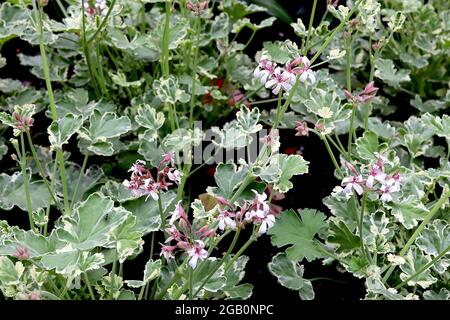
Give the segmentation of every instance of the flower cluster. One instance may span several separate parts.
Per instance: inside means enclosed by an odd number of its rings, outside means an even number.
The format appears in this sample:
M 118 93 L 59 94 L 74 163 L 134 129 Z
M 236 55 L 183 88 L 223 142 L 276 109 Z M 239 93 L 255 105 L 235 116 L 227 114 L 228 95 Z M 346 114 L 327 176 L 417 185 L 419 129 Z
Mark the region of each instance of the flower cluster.
M 299 57 L 287 63 L 284 68 L 279 66 L 274 62 L 270 61 L 268 56 L 263 53 L 257 67 L 254 72 L 254 76 L 260 79 L 261 83 L 265 85 L 266 88 L 271 89 L 274 94 L 279 94 L 280 90 L 284 90 L 285 92 L 289 92 L 295 84 L 297 76 L 300 75 L 299 80 L 305 83 L 308 79 L 311 83 L 315 83 L 316 79 L 315 75 L 311 68 L 309 59 L 306 57 Z
M 399 172 L 394 172 L 388 175 L 385 171 L 385 165 L 388 161 L 385 157 L 377 153 L 376 154 L 377 160 L 368 167 L 363 174 L 359 173 L 354 166 L 349 163 L 346 164 L 352 174 L 342 180 L 343 191 L 346 193 L 352 193 L 354 191 L 359 195 L 363 194 L 366 191 L 370 191 L 374 192 L 380 196 L 380 200 L 384 202 L 392 201 L 392 194 L 401 190 L 401 183 L 402 179 Z
M 84 9 L 87 16 L 92 17 L 96 16 L 97 15 L 101 16 L 106 14 L 107 8 L 106 0 L 81 0 L 84 1 Z
M 177 249 L 182 249 L 188 254 L 189 260 L 189 264 L 193 269 L 196 268 L 198 261 L 205 260 L 209 253 L 204 249 L 205 245 L 204 240 L 207 238 L 215 235 L 215 230 L 207 225 L 195 231 L 187 216 L 187 215 L 180 202 L 179 201 L 171 215 L 169 223 L 170 228 L 166 229 L 166 233 L 168 236 L 165 243 L 170 243 L 171 241 L 175 241 L 176 245 L 171 245 L 161 244 L 161 251 L 160 255 L 165 257 L 168 260 L 174 258 L 174 251 Z M 191 239 L 195 236 L 195 240 Z M 175 224 L 177 221 L 177 227 Z
M 348 101 L 355 103 L 366 103 L 372 101 L 375 96 L 379 88 L 378 88 L 374 86 L 374 82 L 373 81 L 366 85 L 366 86 L 363 91 L 357 94 L 353 94 L 346 90 L 344 90 L 344 92 Z
M 17 246 L 15 251 L 13 254 L 13 256 L 17 258 L 18 260 L 23 261 L 28 259 L 29 257 L 29 250 L 27 246 L 23 247 Z
M 138 196 L 144 195 L 151 196 L 154 200 L 158 200 L 160 191 L 167 191 L 169 186 L 171 186 L 173 182 L 179 185 L 182 174 L 174 166 L 174 155 L 169 153 L 164 155 L 162 161 L 158 164 L 156 179 L 153 176 L 150 170 L 145 168 L 145 161 L 141 160 L 136 161 L 128 171 L 131 172 L 131 176 L 130 180 L 125 180 L 122 184 Z
M 201 16 L 208 7 L 209 0 L 196 0 L 194 1 L 188 1 L 188 3 L 186 5 L 188 9 L 189 10 L 193 12 L 195 16 Z
M 275 224 L 275 215 L 281 211 L 276 208 L 271 207 L 267 200 L 267 193 L 259 194 L 254 190 L 255 197 L 252 201 L 248 201 L 239 208 L 235 207 L 222 197 L 215 197 L 218 204 L 218 213 L 213 219 L 208 221 L 205 225 L 199 228 L 194 227 L 198 224 L 191 224 L 184 209 L 179 202 L 172 213 L 169 222 L 169 227 L 166 231 L 167 237 L 165 244 L 161 244 L 161 251 L 160 255 L 165 257 L 168 260 L 174 258 L 174 250 L 181 249 L 189 256 L 189 264 L 192 268 L 196 268 L 198 261 L 202 261 L 208 257 L 208 253 L 205 249 L 205 239 L 215 236 L 218 229 L 224 231 L 227 229 L 235 230 L 238 228 L 243 228 L 248 224 L 252 223 L 256 226 L 259 236 L 265 233 Z M 173 240 L 177 244 L 170 244 Z

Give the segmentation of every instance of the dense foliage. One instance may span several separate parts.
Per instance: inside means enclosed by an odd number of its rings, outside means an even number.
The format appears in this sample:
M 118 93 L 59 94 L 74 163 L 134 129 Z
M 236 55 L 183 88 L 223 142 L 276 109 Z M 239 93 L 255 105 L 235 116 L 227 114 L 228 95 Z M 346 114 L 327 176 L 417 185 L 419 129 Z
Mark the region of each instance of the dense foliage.
M 305 263 L 318 259 L 364 281 L 367 299 L 450 299 L 450 161 L 450 77 L 450 3 L 445 0 L 383 0 L 329 1 L 322 17 L 315 0 L 307 22 L 299 19 L 291 24 L 295 39 L 263 43 L 254 57 L 248 54 L 256 33 L 270 32 L 276 16 L 283 19 L 287 13 L 274 3 L 268 7 L 274 16 L 259 19 L 270 1 L 249 4 L 241 0 L 206 1 L 192 0 L 52 0 L 63 18 L 48 14 L 48 0 L 8 0 L 0 6 L 0 48 L 17 39 L 32 50 L 16 53 L 22 67 L 28 67 L 33 77 L 26 81 L 12 78 L 0 79 L 0 161 L 0 211 L 5 220 L 0 220 L 0 289 L 5 299 L 248 299 L 254 286 L 242 282 L 249 257 L 243 253 L 261 237 L 270 237 L 272 245 L 281 249 L 267 267 L 281 285 L 298 292 L 301 299 L 314 299 L 314 279 L 304 278 Z M 301 197 L 304 186 L 294 186 L 293 177 L 308 173 L 309 160 L 300 155 L 280 153 L 280 139 L 282 135 L 319 136 L 335 168 L 336 188 L 322 201 L 329 210 L 323 213 L 314 208 L 281 208 L 275 201 L 290 191 Z M 206 186 L 200 195 L 189 192 L 194 172 L 216 162 L 213 186 Z M 124 279 L 124 271 L 141 254 L 150 255 L 140 279 Z M 11 216 L 20 216 L 20 225 L 13 225 Z M 11 62 L 0 56 L 0 69 Z M 242 246 L 237 245 L 244 234 L 250 236 Z

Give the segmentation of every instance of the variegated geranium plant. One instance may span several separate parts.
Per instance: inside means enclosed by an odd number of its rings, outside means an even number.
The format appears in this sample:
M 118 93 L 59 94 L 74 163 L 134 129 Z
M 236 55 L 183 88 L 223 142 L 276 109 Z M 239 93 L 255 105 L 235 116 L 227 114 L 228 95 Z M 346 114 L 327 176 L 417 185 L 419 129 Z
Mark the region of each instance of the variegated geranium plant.
M 188 0 L 11 0 L 0 4 L 0 47 L 18 39 L 35 49 L 34 54 L 16 53 L 21 65 L 29 68 L 34 80 L 0 79 L 0 130 L 0 159 L 2 166 L 0 182 L 0 290 L 5 299 L 109 299 L 113 300 L 180 299 L 246 299 L 251 297 L 254 285 L 242 282 L 249 257 L 243 254 L 261 237 L 269 236 L 274 247 L 289 247 L 274 256 L 267 267 L 282 286 L 298 291 L 301 299 L 314 299 L 314 279 L 305 279 L 303 260 L 310 262 L 317 259 L 364 280 L 367 299 L 450 299 L 449 276 L 450 257 L 449 196 L 450 117 L 445 114 L 450 102 L 449 77 L 449 9 L 446 1 L 390 0 L 329 1 L 321 18 L 315 0 L 306 25 L 299 19 L 291 25 L 297 37 L 286 41 L 264 42 L 254 57 L 247 53 L 255 34 L 271 29 L 276 17 L 269 17 L 255 24 L 250 18 L 268 9 L 240 0 L 208 1 Z M 274 202 L 288 192 L 301 194 L 301 186 L 294 185 L 294 177 L 308 173 L 309 162 L 300 155 L 279 152 L 283 135 L 318 136 L 330 157 L 337 185 L 323 201 L 327 213 L 310 208 L 282 208 Z M 212 185 L 195 192 L 199 171 L 216 162 Z M 127 269 L 142 266 L 140 277 L 127 277 Z M 409 108 L 399 120 L 388 119 L 399 108 Z M 48 13 L 51 5 L 61 14 L 60 18 Z M 10 62 L 0 56 L 1 69 Z M 204 140 L 212 143 L 203 149 Z

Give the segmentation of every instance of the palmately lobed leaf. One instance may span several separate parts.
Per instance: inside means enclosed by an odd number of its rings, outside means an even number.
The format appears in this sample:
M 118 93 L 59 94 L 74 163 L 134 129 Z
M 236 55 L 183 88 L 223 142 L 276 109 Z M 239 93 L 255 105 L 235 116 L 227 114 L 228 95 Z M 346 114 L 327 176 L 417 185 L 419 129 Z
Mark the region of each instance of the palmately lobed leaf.
M 324 214 L 318 211 L 311 209 L 303 209 L 298 213 L 293 210 L 285 211 L 278 217 L 274 226 L 268 230 L 268 234 L 271 235 L 272 244 L 279 247 L 290 245 L 286 250 L 287 257 L 292 260 L 296 261 L 300 261 L 305 258 L 310 261 L 323 257 L 323 254 L 315 240 L 315 236 L 323 230 L 327 225 L 325 221 L 326 218 Z
M 109 240 L 109 232 L 115 227 L 124 222 L 131 213 L 123 208 L 119 207 L 115 208 L 114 203 L 111 199 L 104 196 L 99 193 L 93 193 L 82 203 L 75 209 L 72 216 L 63 218 L 64 226 L 56 231 L 60 239 L 72 247 L 81 250 L 88 250 L 106 245 Z

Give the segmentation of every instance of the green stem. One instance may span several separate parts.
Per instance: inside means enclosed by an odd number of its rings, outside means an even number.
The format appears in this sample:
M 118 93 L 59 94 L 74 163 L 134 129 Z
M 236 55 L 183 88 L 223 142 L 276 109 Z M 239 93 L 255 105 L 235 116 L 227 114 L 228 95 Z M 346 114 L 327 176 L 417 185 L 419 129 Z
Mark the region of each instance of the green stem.
M 334 30 L 330 35 L 311 60 L 311 64 L 317 59 L 333 39 L 338 32 L 345 26 L 350 18 L 356 10 L 363 0 L 358 0 L 345 18 Z
M 276 118 L 274 124 L 275 129 L 279 124 L 280 120 L 281 122 L 280 115 L 282 110 L 281 109 L 281 103 L 283 94 L 283 90 L 281 88 L 280 91 L 278 95 L 278 101 L 277 105 Z
M 193 125 L 193 113 L 195 104 L 196 82 L 197 71 L 198 59 L 200 44 L 201 16 L 200 18 L 200 14 L 196 19 L 195 24 L 195 36 L 196 42 L 194 54 L 194 63 L 192 77 L 192 88 L 190 106 L 189 123 L 191 128 Z
M 338 163 L 335 157 L 327 140 L 326 137 L 322 136 L 319 132 L 318 134 L 322 140 L 324 142 L 331 159 L 337 171 L 339 172 L 340 178 L 344 177 L 344 176 Z
M 358 228 L 359 230 L 359 234 L 361 245 L 361 253 L 366 256 L 367 261 L 370 263 L 371 261 L 370 255 L 364 243 L 363 233 L 363 229 L 364 213 L 366 205 L 366 200 L 367 196 L 366 193 L 363 193 L 363 197 L 362 198 L 360 215 L 359 220 L 359 224 Z
M 85 271 L 84 275 L 84 279 L 89 291 L 91 298 L 91 300 L 95 300 L 95 297 L 94 292 L 92 288 L 91 284 L 87 275 Z
M 233 257 L 226 265 L 224 269 L 224 272 L 228 271 L 228 270 L 233 264 L 244 252 L 256 239 L 256 238 L 252 232 L 252 235 L 238 251 Z
M 194 271 L 191 267 L 190 269 L 189 274 L 189 300 L 193 300 L 194 281 L 193 280 L 194 276 L 193 278 Z
M 158 206 L 160 215 L 161 223 L 161 230 L 165 232 L 165 226 L 166 220 L 164 214 L 163 205 L 162 207 L 161 193 L 162 192 L 158 191 Z
M 171 280 L 161 291 L 155 298 L 157 300 L 161 300 L 165 295 L 172 285 L 181 278 L 182 274 L 183 276 L 182 270 L 187 263 L 188 261 L 188 259 L 186 259 L 180 267 L 179 266 L 175 272 L 175 275 L 173 276 Z
M 346 156 L 345 154 L 345 150 L 340 147 L 330 136 L 326 135 L 325 138 L 331 142 L 336 149 L 337 150 L 345 157 Z
M 70 210 L 69 199 L 68 190 L 66 173 L 65 172 L 65 166 L 64 157 L 61 149 L 58 149 L 57 154 L 57 161 L 59 161 L 60 165 L 61 180 L 63 189 L 64 205 L 65 216 L 66 215 L 70 215 L 71 209 Z
M 92 37 L 91 36 L 87 42 L 88 44 L 93 41 L 102 30 L 105 26 L 108 19 L 111 13 L 116 2 L 116 0 L 112 0 L 107 12 L 100 25 Z M 83 15 L 84 13 L 84 4 L 83 6 Z
M 21 150 L 21 161 L 22 177 L 25 190 L 26 202 L 26 204 L 28 212 L 30 227 L 33 231 L 37 232 L 37 230 L 34 224 L 33 217 L 33 210 L 31 200 L 29 181 L 29 179 L 26 167 L 27 163 L 26 153 L 25 148 L 25 143 L 23 133 L 20 134 Z
M 303 55 L 306 55 L 307 53 L 308 48 L 310 40 L 312 33 L 312 28 L 316 10 L 317 0 L 314 0 L 311 14 L 309 22 L 308 31 L 306 42 L 304 47 L 306 51 L 303 51 Z
M 80 172 L 75 188 L 74 193 L 72 197 L 71 203 L 71 207 L 72 209 L 75 202 L 78 195 L 78 192 L 80 184 L 86 168 L 89 156 L 86 154 L 84 158 Z
M 354 134 L 354 122 L 357 106 L 354 102 L 352 106 L 352 111 L 350 121 L 349 131 L 348 136 L 348 144 L 347 153 L 348 159 L 351 159 L 351 150 L 352 138 Z
M 215 273 L 223 264 L 233 250 L 239 237 L 241 228 L 237 228 L 235 235 L 230 246 L 225 254 L 218 264 L 217 264 L 205 279 L 193 295 L 195 298 L 204 286 Z
M 161 70 L 164 77 L 167 78 L 169 75 L 169 61 L 168 63 L 169 57 L 169 37 L 170 27 L 171 5 L 171 0 L 167 0 L 165 3 L 165 20 L 164 31 L 161 44 L 162 48 Z
M 61 207 L 55 196 L 55 193 L 53 188 L 50 184 L 45 175 L 45 173 L 42 164 L 37 155 L 37 153 L 33 143 L 32 140 L 29 130 L 26 130 L 26 134 L 29 146 L 32 153 L 32 155 L 37 165 L 39 173 L 44 180 L 44 181 L 49 192 L 49 194 L 55 205 L 59 208 L 62 213 L 63 211 Z
M 52 179 L 53 179 L 51 184 L 52 190 L 54 190 L 56 181 L 56 175 L 58 167 L 58 163 L 56 160 L 54 163 L 54 166 L 52 174 Z M 46 210 L 46 213 L 47 221 L 45 225 L 44 224 L 43 235 L 46 237 L 48 233 L 48 226 L 50 211 L 50 206 L 48 206 Z M 63 212 L 62 208 L 59 212 Z M 58 202 L 58 207 L 60 207 L 59 203 Z M 52 197 L 53 195 L 49 196 Z
M 396 286 L 395 289 L 398 289 L 402 287 L 410 281 L 414 279 L 425 271 L 433 265 L 440 259 L 446 255 L 450 250 L 450 246 L 447 246 L 447 248 L 434 258 L 428 263 L 421 268 L 414 274 L 409 277 L 405 280 Z
M 96 94 L 97 97 L 100 97 L 100 93 L 97 86 L 97 81 L 96 83 L 97 76 L 94 68 L 93 65 L 90 53 L 89 46 L 86 36 L 86 20 L 85 7 L 85 3 L 86 2 L 82 1 L 82 33 L 82 37 L 83 49 L 87 64 L 92 83 L 94 87 Z
M 68 16 L 67 12 L 65 8 L 61 2 L 60 0 L 56 0 L 58 6 L 65 17 L 67 18 Z
M 36 6 L 36 0 L 33 0 L 33 6 L 35 11 L 38 18 L 39 30 L 39 44 L 42 64 L 47 90 L 50 102 L 50 108 L 52 116 L 53 121 L 57 121 L 58 117 L 54 96 L 51 83 L 49 70 L 44 42 L 44 37 L 42 17 L 43 11 L 42 13 L 42 8 L 39 2 Z
M 428 223 L 438 211 L 441 207 L 447 200 L 450 196 L 450 190 L 441 196 L 441 197 L 434 205 L 428 214 L 417 228 L 410 238 L 404 246 L 399 255 L 400 257 L 404 257 L 408 251 L 410 247 L 423 230 Z M 395 265 L 392 265 L 388 270 L 383 278 L 383 282 L 386 283 L 395 268 Z

